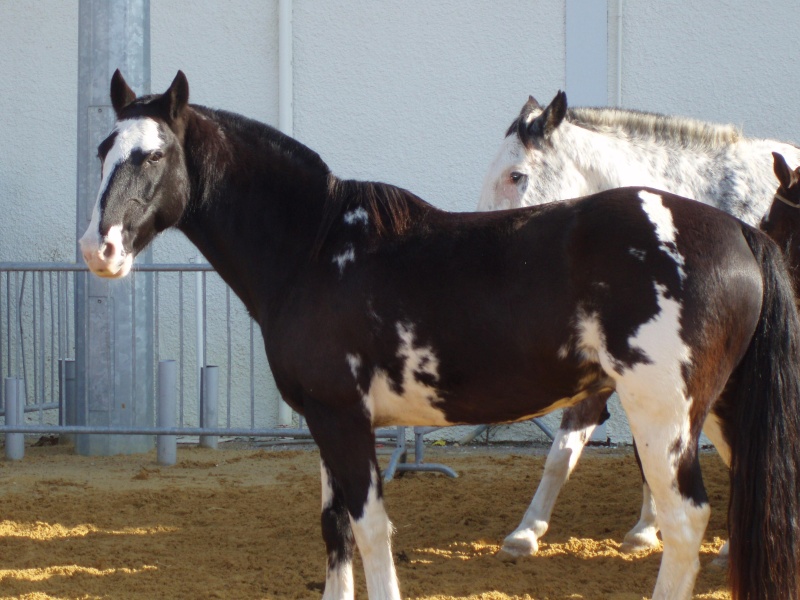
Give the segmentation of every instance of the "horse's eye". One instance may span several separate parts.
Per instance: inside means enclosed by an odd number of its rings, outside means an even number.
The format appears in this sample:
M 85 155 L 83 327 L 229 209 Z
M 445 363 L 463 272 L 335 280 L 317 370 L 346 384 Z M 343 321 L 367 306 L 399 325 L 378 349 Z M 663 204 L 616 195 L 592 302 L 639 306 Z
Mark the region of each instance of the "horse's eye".
M 516 172 L 510 172 L 510 178 L 512 182 L 512 183 L 516 184 L 522 181 L 526 178 L 526 175 L 522 173 L 514 171 Z
M 149 163 L 156 163 L 163 158 L 164 154 L 160 151 L 154 151 L 149 155 L 147 159 Z

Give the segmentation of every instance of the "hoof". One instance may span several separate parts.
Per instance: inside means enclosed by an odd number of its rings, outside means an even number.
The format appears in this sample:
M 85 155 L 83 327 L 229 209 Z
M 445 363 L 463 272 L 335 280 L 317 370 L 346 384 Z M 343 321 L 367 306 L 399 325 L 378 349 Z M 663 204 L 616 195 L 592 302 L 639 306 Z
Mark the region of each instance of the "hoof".
M 620 552 L 627 554 L 637 553 L 659 547 L 660 543 L 655 531 L 642 531 L 644 532 L 630 533 L 626 535 L 620 548 Z
M 711 567 L 727 570 L 729 563 L 729 555 L 728 557 L 729 550 L 728 541 L 722 547 L 719 552 L 718 556 L 710 563 L 709 563 Z
M 516 535 L 512 534 L 505 539 L 502 547 L 499 553 L 499 557 L 504 557 L 515 558 L 535 555 L 538 551 L 538 541 L 533 535 Z

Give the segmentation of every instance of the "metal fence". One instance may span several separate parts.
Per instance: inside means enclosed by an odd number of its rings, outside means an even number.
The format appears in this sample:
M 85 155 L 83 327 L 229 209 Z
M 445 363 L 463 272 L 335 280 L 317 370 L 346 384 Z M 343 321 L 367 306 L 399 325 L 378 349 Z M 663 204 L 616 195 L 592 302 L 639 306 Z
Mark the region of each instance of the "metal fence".
M 85 266 L 61 263 L 0 263 L 0 381 L 0 413 L 5 419 L 0 431 L 6 435 L 6 453 L 9 458 L 22 458 L 24 434 L 91 434 L 158 435 L 159 462 L 174 463 L 175 436 L 199 436 L 202 444 L 215 447 L 218 436 L 294 438 L 311 437 L 300 416 L 281 409 L 281 401 L 266 360 L 260 330 L 212 268 L 206 264 L 139 264 L 128 279 L 132 296 L 136 295 L 137 278 L 152 277 L 155 300 L 153 304 L 153 370 L 159 374 L 149 392 L 156 401 L 156 422 L 144 427 L 102 427 L 78 425 L 69 412 L 74 404 L 72 378 L 85 375 L 75 372 L 75 287 L 89 284 Z M 406 464 L 406 429 L 402 427 L 378 430 L 378 436 L 396 442 L 386 477 L 403 470 L 437 471 L 456 476 L 447 466 L 423 462 L 422 436 L 436 428 L 415 428 L 415 463 Z

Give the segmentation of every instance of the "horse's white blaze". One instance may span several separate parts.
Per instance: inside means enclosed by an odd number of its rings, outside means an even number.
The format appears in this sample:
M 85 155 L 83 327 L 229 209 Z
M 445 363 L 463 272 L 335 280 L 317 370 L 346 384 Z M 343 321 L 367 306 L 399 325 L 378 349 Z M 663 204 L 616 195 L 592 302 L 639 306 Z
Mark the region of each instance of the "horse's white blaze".
M 676 236 L 677 232 L 672 217 L 671 211 L 663 205 L 663 198 L 659 195 L 644 191 L 642 191 L 638 194 L 642 201 L 642 206 L 649 219 L 655 226 L 661 250 L 673 258 L 677 266 L 681 280 L 685 279 L 685 273 L 684 268 L 685 262 L 684 258 L 677 249 L 676 242 Z
M 348 244 L 345 250 L 340 254 L 336 255 L 332 258 L 332 262 L 337 265 L 339 270 L 340 276 L 343 275 L 347 263 L 351 262 L 355 262 L 355 249 L 352 244 Z
M 435 406 L 442 401 L 435 387 L 428 385 L 425 381 L 438 381 L 438 358 L 431 347 L 416 345 L 413 325 L 397 322 L 396 327 L 400 340 L 396 355 L 403 360 L 402 380 L 400 384 L 402 391 L 399 395 L 389 375 L 383 369 L 375 369 L 371 378 L 369 388 L 366 392 L 359 388 L 366 409 L 374 425 L 450 425 L 442 411 Z M 354 370 L 353 355 L 348 355 L 347 360 L 355 374 L 361 366 L 360 359 Z
M 362 516 L 358 519 L 351 519 L 353 533 L 364 567 L 369 599 L 400 600 L 400 593 L 391 550 L 391 542 L 392 526 L 384 507 L 383 501 L 378 494 L 377 470 L 373 469 L 368 493 Z
M 369 221 L 369 216 L 366 210 L 362 207 L 357 207 L 357 208 L 349 212 L 344 215 L 344 220 L 346 224 L 351 225 L 361 222 L 365 227 Z
M 100 202 L 109 184 L 111 176 L 118 165 L 128 160 L 134 150 L 150 153 L 161 148 L 163 143 L 155 120 L 148 118 L 118 121 L 114 130 L 116 137 L 103 162 L 101 183 L 92 213 L 92 218 L 86 231 L 79 241 L 83 256 L 88 266 L 95 274 L 106 277 L 124 277 L 130 271 L 133 261 L 133 256 L 125 251 L 122 244 L 122 223 L 113 225 L 104 237 L 99 230 L 101 217 Z

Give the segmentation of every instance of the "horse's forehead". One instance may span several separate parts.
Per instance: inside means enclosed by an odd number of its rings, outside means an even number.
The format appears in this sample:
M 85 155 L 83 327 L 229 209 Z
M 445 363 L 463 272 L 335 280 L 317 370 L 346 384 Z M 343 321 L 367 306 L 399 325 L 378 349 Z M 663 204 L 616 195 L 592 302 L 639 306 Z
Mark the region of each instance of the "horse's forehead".
M 108 165 L 117 163 L 126 160 L 134 150 L 138 150 L 149 153 L 159 149 L 163 146 L 164 142 L 159 123 L 153 119 L 145 117 L 118 121 L 113 132 L 114 142 L 105 159 L 104 163 Z

